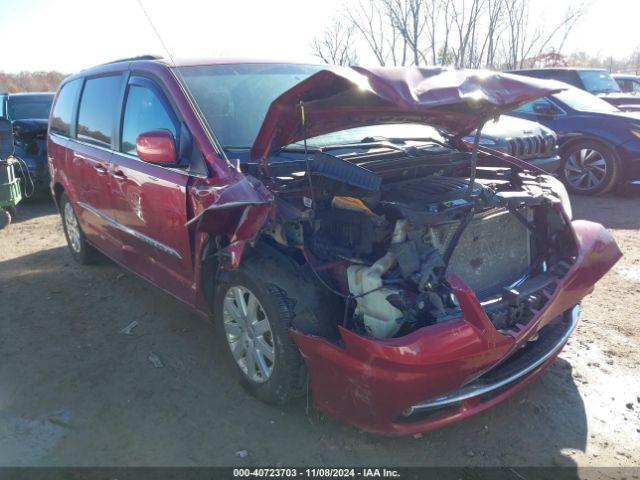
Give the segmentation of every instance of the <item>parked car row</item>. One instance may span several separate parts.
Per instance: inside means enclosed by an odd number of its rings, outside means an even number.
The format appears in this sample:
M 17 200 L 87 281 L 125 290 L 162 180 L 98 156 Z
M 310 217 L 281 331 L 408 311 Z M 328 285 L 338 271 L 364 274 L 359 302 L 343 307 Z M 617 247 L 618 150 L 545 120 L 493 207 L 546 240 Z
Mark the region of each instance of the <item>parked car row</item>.
M 558 135 L 562 165 L 559 175 L 572 193 L 592 195 L 605 193 L 625 184 L 640 184 L 640 113 L 635 111 L 640 105 L 640 96 L 620 93 L 621 89 L 613 78 L 604 70 L 563 68 L 555 69 L 521 70 L 513 72 L 520 75 L 562 81 L 572 86 L 564 91 L 543 99 L 538 99 L 520 107 L 510 114 L 523 118 L 539 122 L 555 131 Z
M 622 255 L 604 227 L 587 221 L 573 221 L 569 197 L 561 181 L 512 154 L 567 172 L 566 159 L 558 160 L 557 136 L 546 126 L 514 118 L 487 124 L 484 136 L 473 134 L 485 121 L 546 99 L 566 98 L 562 84 L 514 75 L 435 69 L 334 68 L 296 63 L 224 61 L 173 62 L 147 57 L 115 62 L 86 70 L 63 80 L 50 116 L 47 146 L 53 196 L 58 206 L 71 256 L 81 264 L 90 263 L 99 251 L 216 322 L 233 368 L 247 390 L 265 402 L 282 404 L 310 390 L 316 408 L 367 431 L 390 434 L 412 434 L 454 422 L 491 407 L 536 378 L 554 361 L 576 326 L 580 301 Z M 589 154 L 582 163 L 601 167 Z

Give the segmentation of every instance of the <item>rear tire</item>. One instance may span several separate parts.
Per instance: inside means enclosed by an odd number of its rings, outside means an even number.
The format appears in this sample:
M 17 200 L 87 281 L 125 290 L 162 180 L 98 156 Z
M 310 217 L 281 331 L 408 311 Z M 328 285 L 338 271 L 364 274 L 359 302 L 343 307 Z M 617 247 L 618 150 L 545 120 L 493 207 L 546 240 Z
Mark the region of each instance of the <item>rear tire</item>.
M 60 200 L 60 209 L 63 227 L 69 250 L 74 260 L 81 265 L 87 265 L 95 263 L 97 256 L 97 252 L 92 246 L 87 243 L 85 235 L 81 227 L 74 209 L 66 193 L 62 193 Z
M 12 215 L 10 210 L 4 208 L 0 208 L 0 229 L 2 229 L 10 225 L 10 224 L 12 220 Z
M 583 140 L 573 144 L 566 149 L 562 156 L 562 165 L 559 173 L 569 192 L 581 195 L 602 195 L 612 190 L 619 183 L 620 169 L 619 161 L 614 151 L 603 143 L 590 140 Z

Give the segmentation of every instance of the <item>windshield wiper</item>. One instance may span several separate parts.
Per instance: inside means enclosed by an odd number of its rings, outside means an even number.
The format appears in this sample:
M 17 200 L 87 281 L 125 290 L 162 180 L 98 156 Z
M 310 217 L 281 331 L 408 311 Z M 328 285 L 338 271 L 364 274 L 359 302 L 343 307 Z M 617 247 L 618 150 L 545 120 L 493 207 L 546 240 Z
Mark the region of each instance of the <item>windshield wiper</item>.
M 445 147 L 450 148 L 450 146 L 441 140 L 431 137 L 385 137 L 385 140 L 390 141 L 388 142 L 396 143 L 408 141 L 413 141 L 429 143 L 434 143 L 441 146 Z

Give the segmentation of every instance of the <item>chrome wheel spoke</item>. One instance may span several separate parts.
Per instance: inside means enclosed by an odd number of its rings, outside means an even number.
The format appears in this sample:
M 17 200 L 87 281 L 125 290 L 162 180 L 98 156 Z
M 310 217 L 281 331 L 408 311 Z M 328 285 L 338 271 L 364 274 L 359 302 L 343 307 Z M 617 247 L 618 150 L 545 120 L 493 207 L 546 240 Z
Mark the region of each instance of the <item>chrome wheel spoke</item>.
M 257 380 L 258 373 L 258 369 L 255 349 L 250 346 L 246 350 L 246 355 L 245 359 L 247 371 L 248 376 L 253 380 Z
M 232 342 L 229 342 L 232 353 L 237 362 L 241 360 L 246 356 L 247 350 L 244 341 L 240 339 Z
M 257 366 L 260 372 L 261 377 L 263 378 L 267 378 L 270 374 L 269 367 L 266 362 L 265 357 L 261 351 L 256 351 L 256 355 L 255 355 Z
M 588 190 L 597 187 L 605 179 L 607 172 L 607 165 L 606 160 L 599 151 L 592 149 L 582 149 L 573 153 L 568 157 L 564 167 L 564 174 L 567 181 L 575 188 L 581 190 Z
M 254 295 L 250 295 L 247 304 L 246 316 L 250 321 L 256 318 L 257 317 L 258 303 L 257 299 Z
M 589 183 L 590 187 L 592 187 L 600 183 L 600 179 L 591 171 L 588 172 Z
M 273 371 L 275 359 L 275 348 L 273 344 L 273 335 L 269 320 L 257 297 L 244 286 L 232 286 L 226 293 L 223 303 L 223 319 L 226 337 L 233 356 L 243 373 L 253 382 L 262 383 L 269 379 Z
M 265 317 L 265 319 L 257 321 L 253 326 L 256 336 L 261 336 L 265 334 L 266 333 L 271 331 L 270 325 L 267 319 Z
M 236 304 L 242 316 L 245 317 L 247 316 L 247 305 L 244 296 L 244 292 L 240 288 L 236 287 L 233 289 L 233 293 L 235 298 Z
M 275 358 L 273 346 L 269 345 L 265 339 L 261 337 L 256 339 L 256 347 L 259 352 L 267 359 L 273 364 Z
M 243 331 L 241 327 L 237 323 L 233 322 L 229 321 L 231 322 L 225 322 L 225 325 L 224 325 L 227 335 L 231 335 L 234 339 L 239 337 L 242 335 Z
M 587 163 L 591 162 L 594 158 L 599 157 L 600 157 L 600 155 L 597 151 L 593 150 L 585 150 L 584 157 L 584 162 L 582 163 Z

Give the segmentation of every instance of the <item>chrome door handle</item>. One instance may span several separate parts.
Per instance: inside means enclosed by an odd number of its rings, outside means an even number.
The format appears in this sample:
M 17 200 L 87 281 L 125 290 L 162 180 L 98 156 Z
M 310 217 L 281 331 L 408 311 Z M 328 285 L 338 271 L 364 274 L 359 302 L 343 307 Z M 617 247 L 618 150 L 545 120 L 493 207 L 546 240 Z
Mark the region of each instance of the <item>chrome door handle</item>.
M 120 170 L 116 170 L 112 172 L 112 175 L 115 179 L 120 180 L 126 180 L 127 178 L 127 176 Z
M 95 164 L 93 168 L 94 168 L 99 175 L 103 175 L 107 173 L 107 169 L 101 164 Z

